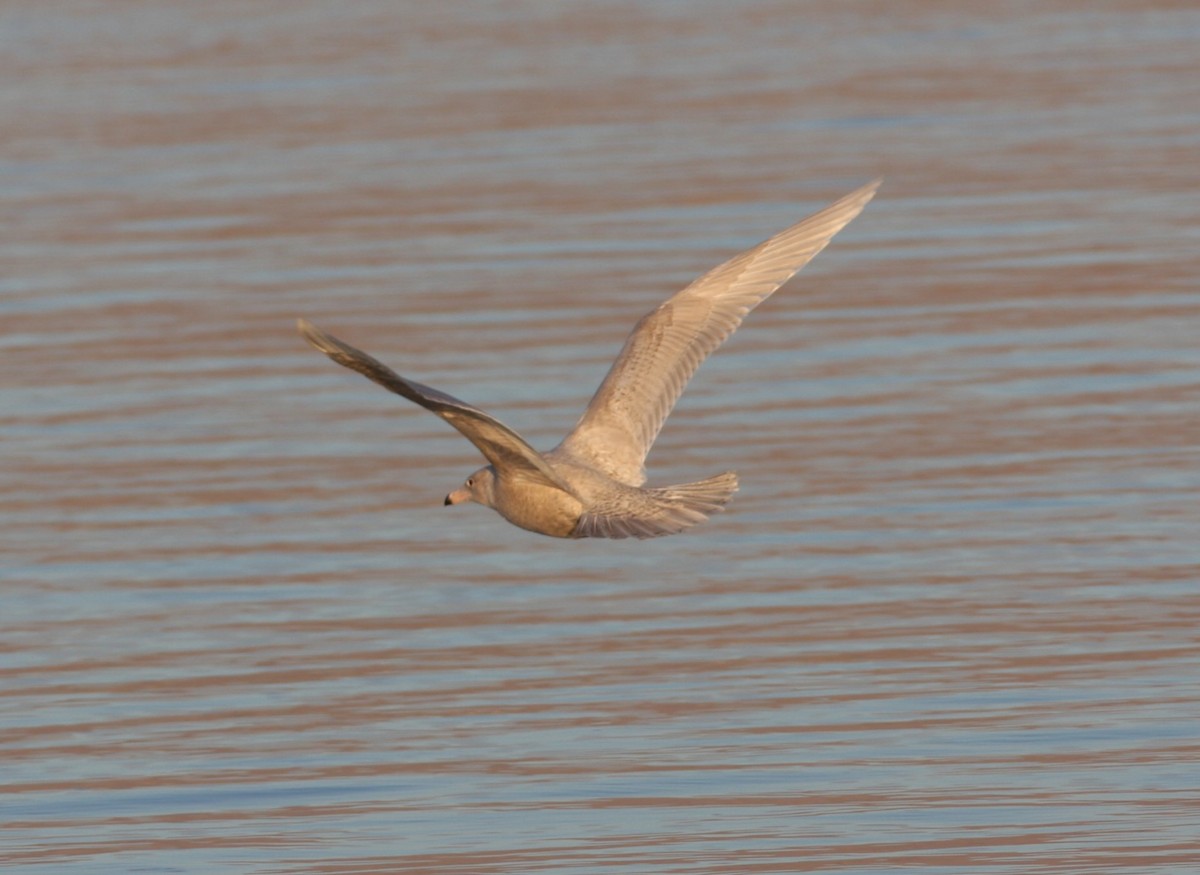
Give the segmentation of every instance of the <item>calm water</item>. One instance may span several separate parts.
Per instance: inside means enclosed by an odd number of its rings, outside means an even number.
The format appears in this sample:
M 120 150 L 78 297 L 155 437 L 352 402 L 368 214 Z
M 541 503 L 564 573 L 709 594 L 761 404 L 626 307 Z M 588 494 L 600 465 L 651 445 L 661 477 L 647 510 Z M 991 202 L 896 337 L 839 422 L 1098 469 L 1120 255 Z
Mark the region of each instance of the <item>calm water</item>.
M 1200 191 L 1199 12 L 1192 3 L 548 2 L 80 2 L 7 4 L 0 14 L 0 431 L 0 867 L 6 873 L 1053 873 L 1192 873 L 1200 863 Z M 561 542 L 521 532 L 480 507 L 442 508 L 441 498 L 479 463 L 473 449 L 440 421 L 325 361 L 295 336 L 293 318 L 304 314 L 421 380 L 481 403 L 546 448 L 572 424 L 635 319 L 699 273 L 879 173 L 888 178 L 877 200 L 791 285 L 765 305 L 699 374 L 650 458 L 660 484 L 738 469 L 743 487 L 728 512 L 686 535 L 652 542 Z

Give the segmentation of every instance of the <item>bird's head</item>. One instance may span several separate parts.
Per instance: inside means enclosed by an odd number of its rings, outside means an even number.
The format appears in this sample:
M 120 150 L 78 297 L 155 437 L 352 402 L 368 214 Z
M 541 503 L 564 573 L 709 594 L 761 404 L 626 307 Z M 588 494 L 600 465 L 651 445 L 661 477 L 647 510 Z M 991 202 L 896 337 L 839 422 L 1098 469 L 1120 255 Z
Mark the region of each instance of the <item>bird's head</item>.
M 495 475 L 494 468 L 490 466 L 485 466 L 475 472 L 467 478 L 461 487 L 449 493 L 443 502 L 446 506 L 458 504 L 467 501 L 473 501 L 487 507 L 493 507 Z

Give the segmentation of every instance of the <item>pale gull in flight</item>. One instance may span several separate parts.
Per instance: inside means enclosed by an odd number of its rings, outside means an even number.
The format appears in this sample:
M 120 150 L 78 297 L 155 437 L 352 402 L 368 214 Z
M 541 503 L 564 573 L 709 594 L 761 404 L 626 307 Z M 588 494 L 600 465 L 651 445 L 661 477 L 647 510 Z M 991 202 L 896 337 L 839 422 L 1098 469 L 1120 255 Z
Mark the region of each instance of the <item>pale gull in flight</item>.
M 473 443 L 489 463 L 444 498 L 446 506 L 470 500 L 494 509 L 515 526 L 555 537 L 647 538 L 676 533 L 702 521 L 724 506 L 738 487 L 736 475 L 730 471 L 694 483 L 645 488 L 644 461 L 663 424 L 697 367 L 737 328 L 746 315 L 809 262 L 870 201 L 881 181 L 876 180 L 705 274 L 644 317 L 637 324 L 574 429 L 554 449 L 540 454 L 515 432 L 489 414 L 440 391 L 401 377 L 372 357 L 301 319 L 297 324 L 303 337 L 333 360 L 439 415 Z

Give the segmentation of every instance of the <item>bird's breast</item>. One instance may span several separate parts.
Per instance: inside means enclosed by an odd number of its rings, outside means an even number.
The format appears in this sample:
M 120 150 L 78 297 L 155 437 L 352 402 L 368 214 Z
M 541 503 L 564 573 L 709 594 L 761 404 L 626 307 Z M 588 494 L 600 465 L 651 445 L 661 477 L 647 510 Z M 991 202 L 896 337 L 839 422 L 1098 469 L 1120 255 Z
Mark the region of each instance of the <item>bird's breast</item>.
M 509 522 L 527 530 L 551 536 L 566 538 L 571 536 L 583 511 L 583 505 L 576 497 L 555 487 L 521 480 L 505 483 L 503 478 L 496 483 L 493 507 Z

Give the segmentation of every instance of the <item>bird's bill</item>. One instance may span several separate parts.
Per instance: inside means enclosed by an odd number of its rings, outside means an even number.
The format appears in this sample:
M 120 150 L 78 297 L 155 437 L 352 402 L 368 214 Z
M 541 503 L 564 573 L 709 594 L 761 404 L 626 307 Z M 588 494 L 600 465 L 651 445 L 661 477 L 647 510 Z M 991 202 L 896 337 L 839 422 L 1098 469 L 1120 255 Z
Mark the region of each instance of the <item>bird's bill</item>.
M 444 506 L 454 505 L 471 500 L 470 492 L 464 488 L 459 488 L 449 493 L 444 500 Z

